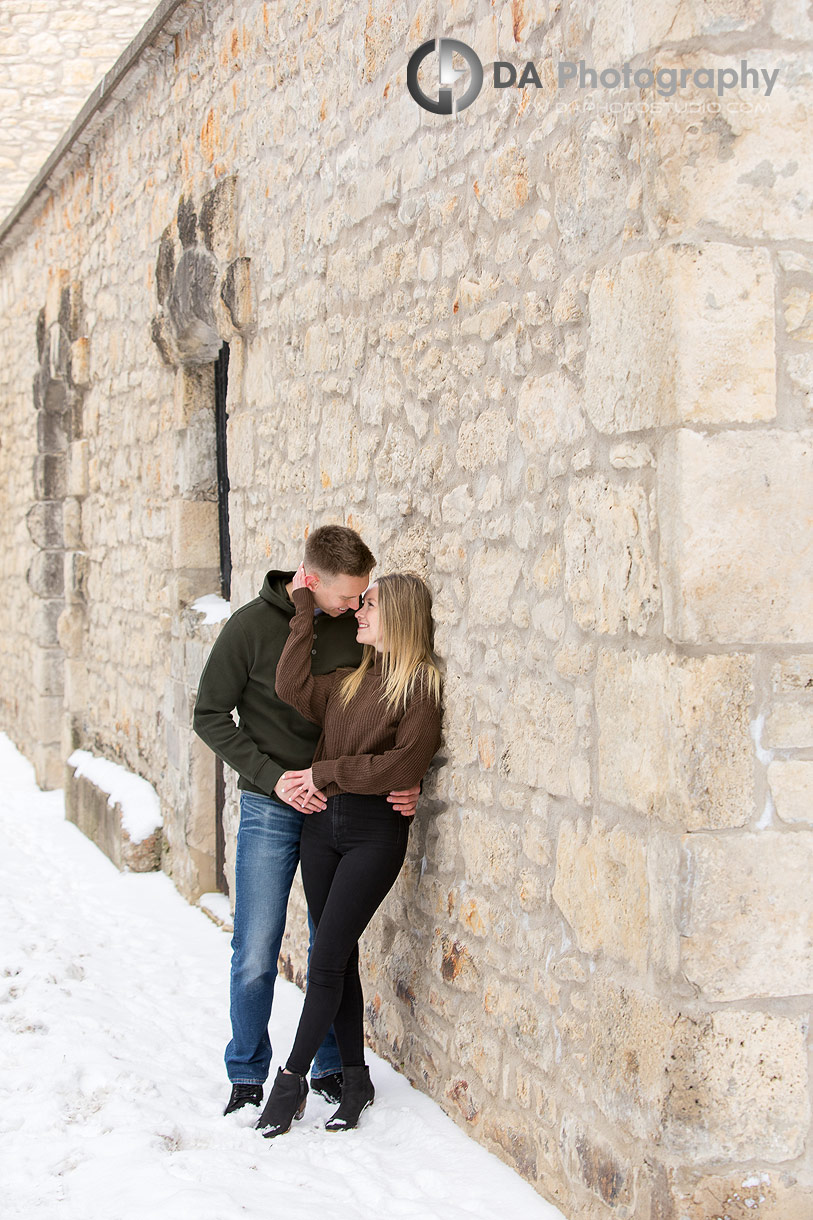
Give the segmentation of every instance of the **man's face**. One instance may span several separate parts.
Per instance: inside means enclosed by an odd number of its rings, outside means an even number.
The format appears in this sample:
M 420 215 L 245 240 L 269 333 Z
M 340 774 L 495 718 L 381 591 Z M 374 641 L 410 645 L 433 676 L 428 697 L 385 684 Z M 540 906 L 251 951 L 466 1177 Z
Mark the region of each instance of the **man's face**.
M 352 612 L 359 608 L 359 599 L 369 586 L 369 575 L 358 577 L 341 574 L 331 578 L 319 577 L 319 582 L 316 588 L 312 590 L 316 606 L 333 617 L 337 617 L 349 611 Z

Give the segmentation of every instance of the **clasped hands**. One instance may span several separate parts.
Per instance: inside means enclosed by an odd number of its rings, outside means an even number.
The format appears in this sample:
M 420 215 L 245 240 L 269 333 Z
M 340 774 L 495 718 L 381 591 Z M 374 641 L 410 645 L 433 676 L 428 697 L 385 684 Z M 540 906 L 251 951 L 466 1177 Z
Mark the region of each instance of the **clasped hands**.
M 314 785 L 311 767 L 304 770 L 283 772 L 273 792 L 282 800 L 301 812 L 309 814 L 323 811 L 326 807 L 327 801 L 323 793 Z M 394 811 L 405 816 L 414 815 L 421 786 L 417 785 L 409 789 L 390 792 L 386 798 L 393 806 Z

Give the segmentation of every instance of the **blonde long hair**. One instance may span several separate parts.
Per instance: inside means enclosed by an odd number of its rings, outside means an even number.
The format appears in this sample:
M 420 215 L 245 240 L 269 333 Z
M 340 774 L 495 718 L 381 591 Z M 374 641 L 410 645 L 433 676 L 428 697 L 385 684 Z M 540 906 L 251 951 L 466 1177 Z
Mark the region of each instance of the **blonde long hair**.
M 382 645 L 382 701 L 390 711 L 401 705 L 404 711 L 416 688 L 428 694 L 439 704 L 441 693 L 441 675 L 433 647 L 434 640 L 431 593 L 423 580 L 412 572 L 380 576 L 377 580 L 380 641 Z M 365 675 L 374 665 L 378 653 L 372 645 L 365 645 L 363 658 L 358 668 L 344 678 L 340 687 L 341 707 L 346 708 L 359 689 Z

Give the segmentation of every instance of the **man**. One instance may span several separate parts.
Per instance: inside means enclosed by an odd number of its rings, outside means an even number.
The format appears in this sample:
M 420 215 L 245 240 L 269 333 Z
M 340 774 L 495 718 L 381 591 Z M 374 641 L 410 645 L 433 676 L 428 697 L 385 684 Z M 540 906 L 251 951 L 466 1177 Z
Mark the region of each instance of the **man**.
M 268 571 L 259 597 L 237 610 L 224 625 L 201 675 L 193 722 L 196 733 L 239 775 L 240 817 L 236 858 L 236 896 L 230 994 L 232 1037 L 224 1055 L 232 1089 L 225 1115 L 248 1104 L 260 1106 L 272 1055 L 268 1029 L 288 899 L 299 858 L 299 843 L 304 817 L 324 810 L 327 803 L 320 792 L 295 809 L 286 799 L 286 771 L 308 768 L 321 732 L 276 696 L 276 668 L 295 610 L 290 595 L 294 572 Z M 357 624 L 354 615 L 376 560 L 355 530 L 330 524 L 315 530 L 306 541 L 304 567 L 314 579 L 312 589 L 316 606 L 312 670 L 316 675 L 360 663 L 363 648 L 356 640 Z M 333 1102 L 340 1100 L 340 1058 L 332 1030 L 317 1054 L 312 1071 L 312 1087 Z M 388 795 L 395 810 L 406 816 L 414 814 L 419 788 Z

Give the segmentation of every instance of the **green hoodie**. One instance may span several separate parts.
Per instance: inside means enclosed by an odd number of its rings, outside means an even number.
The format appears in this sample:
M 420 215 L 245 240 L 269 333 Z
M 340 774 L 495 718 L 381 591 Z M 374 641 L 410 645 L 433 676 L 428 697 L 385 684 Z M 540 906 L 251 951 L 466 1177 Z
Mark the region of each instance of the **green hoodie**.
M 271 570 L 266 575 L 259 597 L 236 610 L 223 626 L 201 674 L 193 721 L 194 730 L 218 756 L 239 774 L 239 789 L 271 796 L 284 770 L 308 768 L 322 731 L 277 696 L 275 686 L 276 667 L 288 635 L 295 608 L 284 587 L 295 573 Z M 357 621 L 350 611 L 340 616 L 318 615 L 315 620 L 312 673 L 321 674 L 360 663 L 364 648 L 356 642 Z M 236 707 L 240 723 L 235 724 L 231 713 Z

